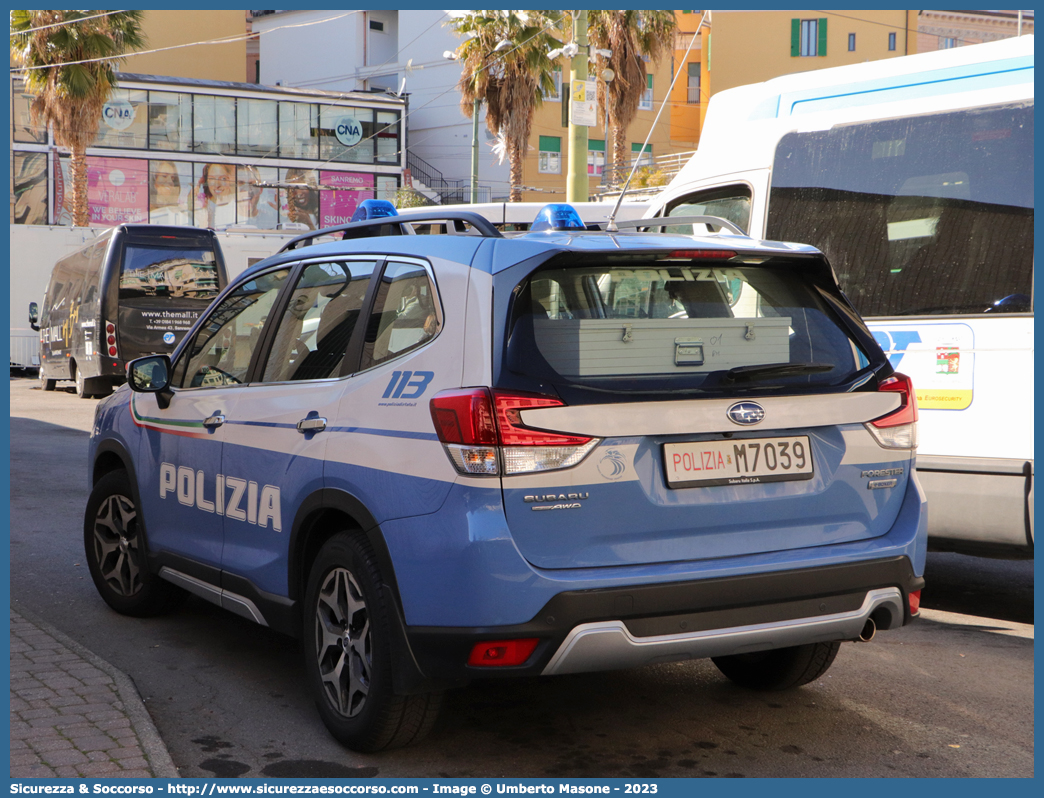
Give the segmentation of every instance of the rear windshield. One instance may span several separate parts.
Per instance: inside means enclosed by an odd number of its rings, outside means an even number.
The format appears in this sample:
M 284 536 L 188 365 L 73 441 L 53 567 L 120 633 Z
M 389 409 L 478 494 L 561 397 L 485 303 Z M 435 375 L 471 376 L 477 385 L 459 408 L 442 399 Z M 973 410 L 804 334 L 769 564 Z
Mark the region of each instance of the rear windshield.
M 120 300 L 144 297 L 166 297 L 211 300 L 220 292 L 216 258 L 214 250 L 205 246 L 191 247 L 164 247 L 135 244 L 128 244 L 125 248 L 120 277 L 119 296 Z
M 564 397 L 572 391 L 657 393 L 683 392 L 736 393 L 816 386 L 821 389 L 842 385 L 870 363 L 838 318 L 800 270 L 689 261 L 647 261 L 643 263 L 583 262 L 571 255 L 568 266 L 559 261 L 533 273 L 517 287 L 509 323 L 504 363 L 507 373 L 550 384 Z

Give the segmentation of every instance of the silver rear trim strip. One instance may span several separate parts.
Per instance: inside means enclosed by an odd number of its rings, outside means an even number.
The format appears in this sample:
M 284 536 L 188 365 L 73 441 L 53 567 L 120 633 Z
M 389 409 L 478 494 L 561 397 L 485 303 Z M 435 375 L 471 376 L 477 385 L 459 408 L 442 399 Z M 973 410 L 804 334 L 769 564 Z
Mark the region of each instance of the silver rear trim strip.
M 749 397 L 765 408 L 764 420 L 755 425 L 741 426 L 729 420 L 726 410 L 740 399 L 703 399 L 679 401 L 620 403 L 539 408 L 521 410 L 521 419 L 525 425 L 540 429 L 603 438 L 658 435 L 774 430 L 862 423 L 878 418 L 898 408 L 901 400 L 896 392 L 862 392 L 856 393 L 795 396 Z
M 650 664 L 729 655 L 820 642 L 857 639 L 868 617 L 883 607 L 891 614 L 890 622 L 878 624 L 879 628 L 886 629 L 901 626 L 904 613 L 902 594 L 897 588 L 869 590 L 860 609 L 848 612 L 755 625 L 672 635 L 635 638 L 622 621 L 593 622 L 575 627 L 563 642 L 542 673 L 548 675 L 622 669 Z
M 200 597 L 225 609 L 255 622 L 262 626 L 268 626 L 267 622 L 261 612 L 253 602 L 246 598 L 165 566 L 158 571 L 160 577 Z

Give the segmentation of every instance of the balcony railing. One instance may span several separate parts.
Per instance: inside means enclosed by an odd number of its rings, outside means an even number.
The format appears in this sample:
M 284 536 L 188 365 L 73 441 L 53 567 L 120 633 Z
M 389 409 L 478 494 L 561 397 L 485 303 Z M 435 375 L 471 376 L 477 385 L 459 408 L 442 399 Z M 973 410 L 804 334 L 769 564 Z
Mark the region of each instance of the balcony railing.
M 687 88 L 687 104 L 692 105 L 697 105 L 701 103 L 700 94 L 700 86 L 691 86 Z

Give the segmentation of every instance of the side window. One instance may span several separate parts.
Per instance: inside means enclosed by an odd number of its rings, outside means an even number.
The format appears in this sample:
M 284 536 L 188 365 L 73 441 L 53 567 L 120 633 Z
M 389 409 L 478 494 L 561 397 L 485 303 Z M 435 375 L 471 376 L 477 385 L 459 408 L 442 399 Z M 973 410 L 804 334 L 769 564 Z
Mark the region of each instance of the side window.
M 441 310 L 430 274 L 424 266 L 414 263 L 389 262 L 383 273 L 367 328 L 361 368 L 365 369 L 401 355 L 420 346 L 433 338 L 441 328 Z
M 275 300 L 290 273 L 288 268 L 260 275 L 241 285 L 226 297 L 211 313 L 181 357 L 175 371 L 174 384 L 184 388 L 205 387 L 238 384 L 246 380 L 252 355 L 256 348 Z
M 350 340 L 361 312 L 368 285 L 376 266 L 376 261 L 346 261 L 312 264 L 306 267 L 294 289 L 275 335 L 263 376 L 263 382 L 275 382 L 322 379 L 338 375 Z
M 749 187 L 742 185 L 735 185 L 704 190 L 681 197 L 670 204 L 663 215 L 672 216 L 716 216 L 732 222 L 749 234 L 751 210 L 751 193 Z M 690 225 L 666 226 L 665 232 L 692 235 L 693 231 Z

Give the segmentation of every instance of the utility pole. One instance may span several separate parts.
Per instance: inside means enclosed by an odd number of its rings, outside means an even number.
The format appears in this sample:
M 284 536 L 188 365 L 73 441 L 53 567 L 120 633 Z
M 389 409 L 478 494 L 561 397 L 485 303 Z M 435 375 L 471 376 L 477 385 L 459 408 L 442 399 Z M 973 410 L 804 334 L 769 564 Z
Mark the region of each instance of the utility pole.
M 477 98 L 474 101 L 473 111 L 471 167 L 471 180 L 470 201 L 473 205 L 478 202 L 479 146 L 479 118 L 480 114 L 481 100 Z
M 570 112 L 569 131 L 569 140 L 566 194 L 567 202 L 582 202 L 588 200 L 589 194 L 588 163 L 588 126 L 576 124 Z M 588 12 L 584 10 L 574 12 L 573 31 L 573 40 L 578 46 L 578 50 L 571 60 L 570 86 L 577 80 L 587 80 L 589 51 L 588 42 Z

